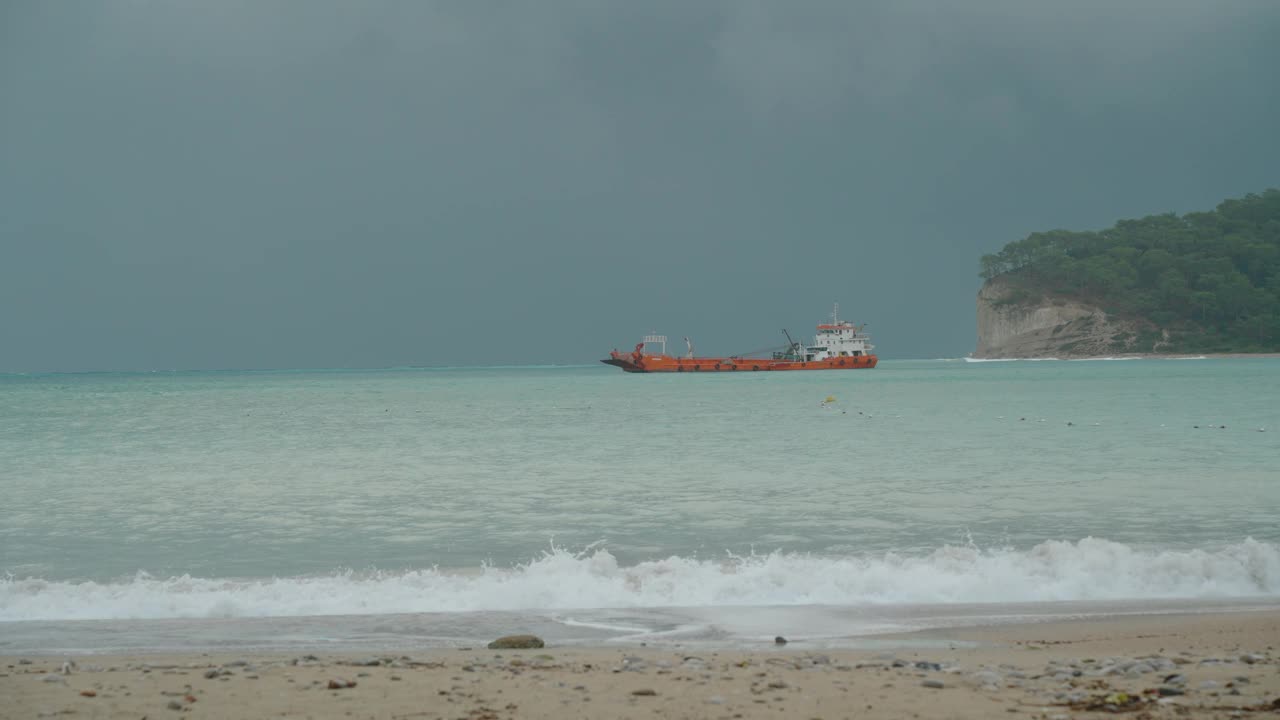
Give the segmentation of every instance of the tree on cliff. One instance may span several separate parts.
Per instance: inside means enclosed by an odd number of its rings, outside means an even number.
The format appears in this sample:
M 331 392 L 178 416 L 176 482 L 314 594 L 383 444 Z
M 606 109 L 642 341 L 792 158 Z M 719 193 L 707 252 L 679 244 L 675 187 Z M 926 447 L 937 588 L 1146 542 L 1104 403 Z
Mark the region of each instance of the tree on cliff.
M 980 276 L 989 281 L 999 278 L 1025 293 L 1074 298 L 1098 306 L 1114 315 L 1136 319 L 1154 331 L 1168 331 L 1174 341 L 1164 349 L 1175 351 L 1259 352 L 1280 350 L 1280 189 L 1271 189 L 1222 202 L 1214 211 L 1178 215 L 1171 213 L 1120 222 L 1102 231 L 1076 232 L 1061 230 L 1034 233 L 980 259 Z

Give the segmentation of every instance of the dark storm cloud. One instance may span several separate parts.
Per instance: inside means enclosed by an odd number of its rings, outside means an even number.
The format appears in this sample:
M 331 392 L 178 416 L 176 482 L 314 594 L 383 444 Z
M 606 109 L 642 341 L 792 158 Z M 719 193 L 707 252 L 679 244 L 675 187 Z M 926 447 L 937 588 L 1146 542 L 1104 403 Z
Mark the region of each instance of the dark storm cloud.
M 1097 227 L 1131 215 L 1212 207 L 1218 200 L 1280 183 L 1277 141 L 1280 6 L 1270 2 L 1042 2 L 985 0 L 971 3 L 589 2 L 526 3 L 236 2 L 9 3 L 0 12 L 0 370 L 587 362 L 652 327 L 696 338 L 704 351 L 741 352 L 816 322 L 836 299 L 851 318 L 870 322 L 885 357 L 956 356 L 972 350 L 977 257 L 1035 229 Z

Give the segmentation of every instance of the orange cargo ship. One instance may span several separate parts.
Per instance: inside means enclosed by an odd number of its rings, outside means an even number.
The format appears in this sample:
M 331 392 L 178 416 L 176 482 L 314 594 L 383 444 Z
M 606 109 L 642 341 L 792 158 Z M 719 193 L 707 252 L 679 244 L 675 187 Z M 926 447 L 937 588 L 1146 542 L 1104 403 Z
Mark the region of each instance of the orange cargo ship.
M 690 340 L 686 337 L 687 353 L 680 358 L 666 354 L 666 335 L 647 335 L 630 353 L 614 350 L 602 362 L 635 373 L 666 372 L 712 372 L 868 369 L 876 367 L 878 357 L 871 352 L 874 348 L 863 327 L 838 319 L 838 303 L 833 311 L 831 324 L 818 324 L 814 343 L 808 346 L 795 342 L 787 335 L 788 343 L 782 351 L 772 352 L 770 357 L 751 357 L 747 355 L 722 357 L 696 357 Z M 660 346 L 657 353 L 646 352 L 650 345 Z

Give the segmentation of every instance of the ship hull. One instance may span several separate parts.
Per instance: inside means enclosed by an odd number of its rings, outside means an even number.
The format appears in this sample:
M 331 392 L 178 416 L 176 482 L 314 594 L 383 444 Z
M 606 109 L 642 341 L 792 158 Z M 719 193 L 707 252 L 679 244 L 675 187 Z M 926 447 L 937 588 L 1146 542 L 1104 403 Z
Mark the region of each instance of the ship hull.
M 802 361 L 744 358 L 680 358 L 663 355 L 644 355 L 638 358 L 633 355 L 620 353 L 615 357 L 605 358 L 602 362 L 632 373 L 683 372 L 695 373 L 834 370 L 872 369 L 876 366 L 878 359 L 874 354 L 855 357 L 833 357 L 812 361 Z

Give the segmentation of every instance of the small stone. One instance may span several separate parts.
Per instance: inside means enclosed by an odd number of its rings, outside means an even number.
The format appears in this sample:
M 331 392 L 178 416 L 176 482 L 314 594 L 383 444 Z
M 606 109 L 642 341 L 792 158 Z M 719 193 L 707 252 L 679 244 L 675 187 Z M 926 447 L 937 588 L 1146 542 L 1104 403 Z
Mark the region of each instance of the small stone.
M 1179 688 L 1167 686 L 1160 686 L 1158 690 L 1159 695 L 1163 697 L 1178 696 L 1185 694 L 1183 690 Z
M 170 700 L 167 704 L 167 708 L 171 710 L 180 711 L 184 708 L 183 704 L 177 700 Z
M 706 702 L 709 704 L 720 705 L 724 704 L 725 700 L 726 699 L 722 696 L 717 695 L 709 697 Z
M 29 665 L 33 664 L 33 661 L 24 658 L 18 660 L 18 664 L 21 665 Z
M 83 690 L 78 693 L 82 696 L 91 698 L 97 695 L 96 691 L 89 689 Z
M 1249 653 L 1251 654 L 1243 654 L 1239 656 L 1239 661 L 1249 664 L 1254 664 L 1265 660 L 1265 656 Z
M 1198 689 L 1203 690 L 1209 690 L 1216 689 L 1220 686 L 1216 681 L 1210 680 L 1205 680 L 1198 684 Z
M 534 635 L 525 634 L 521 635 L 513 635 L 501 637 L 489 643 L 487 647 L 490 649 L 536 649 L 545 647 L 544 640 Z
M 1137 678 L 1155 671 L 1151 665 L 1144 663 L 1137 663 L 1127 668 L 1125 672 L 1125 676 L 1131 678 Z
M 66 679 L 62 675 L 49 673 L 41 677 L 41 681 L 49 683 L 59 683 L 66 684 Z
M 333 678 L 329 680 L 327 685 L 329 689 L 337 689 L 352 688 L 357 686 L 356 681 L 350 680 L 343 678 Z
M 631 695 L 636 696 L 656 696 L 657 692 L 650 688 L 641 688 L 631 692 Z
M 773 689 L 785 689 L 789 687 L 785 681 L 780 680 L 776 680 L 768 683 L 767 687 Z
M 207 679 L 213 679 L 219 677 L 223 672 L 219 669 L 208 669 L 203 675 Z
M 922 686 L 927 688 L 940 689 L 944 688 L 945 686 L 943 682 L 938 680 L 928 679 L 922 682 Z
M 784 637 L 779 635 L 775 637 L 774 641 L 776 645 L 784 645 L 788 643 L 788 640 Z
M 1003 683 L 1003 679 L 1001 675 L 993 671 L 979 671 L 970 676 L 973 683 L 985 689 L 986 687 L 999 688 Z

